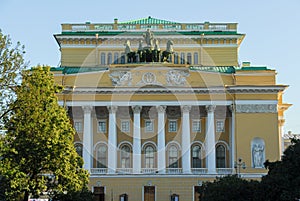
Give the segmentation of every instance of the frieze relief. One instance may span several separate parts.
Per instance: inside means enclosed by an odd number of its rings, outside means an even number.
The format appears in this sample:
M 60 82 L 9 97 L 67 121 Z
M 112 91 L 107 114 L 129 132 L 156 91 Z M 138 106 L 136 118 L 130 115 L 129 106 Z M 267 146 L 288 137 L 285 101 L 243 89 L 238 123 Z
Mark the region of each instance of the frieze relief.
M 277 113 L 277 105 L 275 104 L 238 104 L 240 105 L 236 105 L 236 112 L 239 113 Z
M 186 78 L 191 74 L 186 70 L 175 70 L 171 69 L 173 70 L 163 71 L 153 71 L 151 72 L 143 70 L 144 71 L 115 71 L 111 72 L 109 76 L 111 79 L 113 86 L 142 86 L 149 85 L 170 86 L 184 86 L 188 85 L 187 79 Z

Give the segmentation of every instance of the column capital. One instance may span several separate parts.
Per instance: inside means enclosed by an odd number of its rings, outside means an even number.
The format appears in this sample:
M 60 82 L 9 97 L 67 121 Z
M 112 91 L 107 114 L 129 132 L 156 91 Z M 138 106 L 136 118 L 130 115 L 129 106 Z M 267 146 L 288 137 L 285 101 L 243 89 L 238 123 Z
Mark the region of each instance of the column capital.
M 208 113 L 213 113 L 216 108 L 216 105 L 206 105 L 205 108 Z
M 136 106 L 132 106 L 132 109 L 134 113 L 140 113 L 142 109 L 142 106 L 138 105 L 134 105 Z
M 191 109 L 191 106 L 189 105 L 185 105 L 181 106 L 181 109 L 183 113 L 189 113 Z
M 157 112 L 160 113 L 164 113 L 167 107 L 168 106 L 160 105 L 158 106 L 156 106 Z
M 235 112 L 235 105 L 233 104 L 228 106 L 229 109 L 232 113 Z
M 85 114 L 86 113 L 91 113 L 91 112 L 93 108 L 92 106 L 88 105 L 84 106 L 82 106 L 82 108 Z
M 116 113 L 116 112 L 118 108 L 118 106 L 112 105 L 111 106 L 107 106 L 107 108 L 110 114 L 111 113 Z

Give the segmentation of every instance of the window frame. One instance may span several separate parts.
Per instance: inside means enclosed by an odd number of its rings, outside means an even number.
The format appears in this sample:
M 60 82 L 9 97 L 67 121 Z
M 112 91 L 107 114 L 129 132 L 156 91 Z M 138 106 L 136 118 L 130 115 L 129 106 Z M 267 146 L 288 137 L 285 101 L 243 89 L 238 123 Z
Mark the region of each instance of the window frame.
M 201 133 L 202 131 L 202 124 L 201 126 L 202 122 L 201 119 L 192 119 L 192 132 L 197 133 Z M 199 125 L 199 129 L 197 130 L 195 130 L 194 123 L 196 123 L 196 121 Z
M 98 133 L 107 133 L 107 123 L 106 119 L 101 119 L 97 121 L 97 129 Z M 100 130 L 100 126 L 99 123 L 104 123 L 104 131 Z
M 144 130 L 145 133 L 153 133 L 154 131 L 154 120 L 152 119 L 145 119 Z M 148 129 L 147 124 L 149 122 L 151 122 L 151 130 Z
M 170 144 L 168 147 L 167 154 L 168 152 L 168 168 L 177 168 L 181 167 L 179 165 L 179 147 L 175 144 Z M 171 148 L 174 147 L 176 148 L 176 157 L 174 156 L 170 156 L 172 155 L 171 152 Z
M 131 126 L 130 121 L 130 119 L 121 119 L 121 123 L 120 128 L 121 132 L 125 133 L 129 133 L 131 129 L 130 126 Z M 129 128 L 125 130 L 122 128 L 124 128 L 123 125 L 125 122 L 127 124 L 128 122 L 128 126 L 125 126 Z
M 216 119 L 215 125 L 216 129 L 217 134 L 218 133 L 225 132 L 225 119 Z M 219 123 L 222 123 L 222 128 L 219 127 Z
M 226 168 L 226 158 L 227 150 L 225 145 L 220 143 L 221 144 L 217 144 L 216 147 L 216 168 Z M 219 151 L 218 153 L 218 147 L 223 147 L 224 149 L 223 155 L 224 154 L 222 157 L 218 155 Z M 222 164 L 224 163 L 223 167 L 220 167 L 223 165 L 218 165 L 222 162 Z M 220 162 L 218 161 L 223 160 Z
M 173 132 L 177 132 L 178 130 L 178 123 L 177 119 L 169 119 L 168 122 L 168 132 L 171 132 L 169 133 Z M 175 122 L 176 128 L 175 130 L 171 130 L 171 122 Z
M 156 166 L 156 161 L 155 156 L 156 148 L 151 144 L 147 144 L 144 149 L 144 168 L 155 168 Z M 151 147 L 153 152 L 149 152 L 148 154 L 147 149 L 149 147 Z
M 78 133 L 82 133 L 83 131 L 83 121 L 81 120 L 73 120 L 74 126 L 75 131 Z M 76 124 L 80 124 L 80 129 L 77 129 L 77 128 Z

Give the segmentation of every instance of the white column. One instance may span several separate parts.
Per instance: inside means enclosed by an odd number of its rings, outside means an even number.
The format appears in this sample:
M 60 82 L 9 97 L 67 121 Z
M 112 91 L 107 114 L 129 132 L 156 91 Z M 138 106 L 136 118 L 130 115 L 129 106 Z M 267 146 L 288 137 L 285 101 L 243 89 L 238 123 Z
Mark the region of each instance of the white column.
M 140 118 L 140 114 L 142 107 L 137 105 L 136 106 L 132 106 L 132 109 L 134 113 L 134 117 L 133 142 L 133 173 L 141 173 L 141 129 Z
M 90 106 L 83 106 L 82 108 L 84 112 L 84 121 L 83 140 L 83 157 L 84 163 L 83 168 L 89 171 L 90 172 L 92 165 L 92 158 L 93 154 L 92 147 L 92 136 L 93 138 L 92 131 L 92 124 L 91 115 L 92 107 Z
M 279 117 L 278 123 L 279 127 L 279 131 L 280 145 L 280 154 L 282 157 L 284 150 L 284 129 L 283 129 L 284 127 L 285 119 L 282 118 L 284 117 Z
M 206 145 L 206 158 L 208 173 L 211 174 L 215 174 L 216 172 L 216 160 L 215 141 L 215 128 L 214 111 L 216 107 L 215 105 L 207 105 L 206 108 L 207 112 L 206 127 L 206 141 L 205 139 Z
M 109 114 L 109 121 L 108 140 L 108 173 L 112 174 L 116 172 L 117 164 L 117 132 L 116 125 L 117 127 L 116 118 L 117 106 L 108 106 Z
M 159 173 L 165 173 L 166 169 L 166 162 L 165 143 L 165 114 L 166 106 L 157 106 L 158 116 L 158 128 L 157 147 L 157 166 Z
M 230 112 L 231 110 L 231 115 L 230 130 L 231 152 L 231 168 L 234 168 L 235 164 L 234 166 L 235 160 L 235 151 L 236 153 L 235 146 L 236 148 L 235 143 L 235 107 L 234 105 L 230 105 L 229 108 Z
M 187 105 L 181 107 L 182 113 L 182 154 L 182 163 L 183 173 L 187 173 L 187 174 L 191 173 L 191 159 L 190 140 L 190 115 L 189 113 L 191 109 L 191 106 L 187 106 Z

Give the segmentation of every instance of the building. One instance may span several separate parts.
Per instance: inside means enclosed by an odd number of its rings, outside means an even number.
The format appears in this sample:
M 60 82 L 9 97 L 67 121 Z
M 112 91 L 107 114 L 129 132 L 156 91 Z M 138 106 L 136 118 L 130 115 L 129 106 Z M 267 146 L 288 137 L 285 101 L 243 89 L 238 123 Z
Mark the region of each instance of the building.
M 288 133 L 284 134 L 284 150 L 286 149 L 292 144 L 291 139 L 298 139 L 299 141 L 300 137 L 300 134 L 295 134 L 291 132 L 293 131 L 288 131 Z
M 61 53 L 61 66 L 52 68 L 56 82 L 65 86 L 64 91 L 58 95 L 60 103 L 66 107 L 77 131 L 75 138 L 75 146 L 84 159 L 84 168 L 90 171 L 90 186 L 99 200 L 133 200 L 156 201 L 167 200 L 171 197 L 175 200 L 197 200 L 198 195 L 197 190 L 203 181 L 211 180 L 219 176 L 238 173 L 245 178 L 258 179 L 267 172 L 263 166 L 265 159 L 272 161 L 279 160 L 282 152 L 282 129 L 284 122 L 284 112 L 290 105 L 282 102 L 282 95 L 287 86 L 276 83 L 276 71 L 264 66 L 254 66 L 249 62 L 244 62 L 240 65 L 238 61 L 238 51 L 245 35 L 238 32 L 236 23 L 178 23 L 150 17 L 126 22 L 100 23 L 62 24 L 62 32 L 54 36 L 59 45 Z M 247 169 L 241 168 L 244 163 Z

